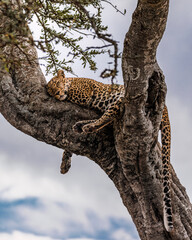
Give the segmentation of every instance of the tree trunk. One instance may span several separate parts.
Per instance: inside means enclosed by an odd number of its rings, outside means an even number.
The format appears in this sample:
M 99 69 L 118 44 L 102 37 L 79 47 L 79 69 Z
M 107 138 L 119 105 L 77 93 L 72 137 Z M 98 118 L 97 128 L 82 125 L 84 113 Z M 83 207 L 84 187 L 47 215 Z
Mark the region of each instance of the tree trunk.
M 166 87 L 163 74 L 156 61 L 156 50 L 165 29 L 168 11 L 169 0 L 138 0 L 138 4 L 133 16 L 132 24 L 125 38 L 122 60 L 122 68 L 126 92 L 123 106 L 121 110 L 121 116 L 114 122 L 113 127 L 106 127 L 102 131 L 91 134 L 79 134 L 73 131 L 72 127 L 77 121 L 98 118 L 99 114 L 92 110 L 83 108 L 69 102 L 60 102 L 48 96 L 45 89 L 46 82 L 38 63 L 36 50 L 27 43 L 26 39 L 19 39 L 26 43 L 28 58 L 17 48 L 4 47 L 1 51 L 10 54 L 21 61 L 20 65 L 12 65 L 9 73 L 4 70 L 1 62 L 0 77 L 0 110 L 4 117 L 15 127 L 25 133 L 39 140 L 77 154 L 86 156 L 97 163 L 106 173 L 114 183 L 121 196 L 124 204 L 131 215 L 142 240 L 152 239 L 159 240 L 188 240 L 192 239 L 192 207 L 184 188 L 180 183 L 172 167 L 171 166 L 173 211 L 174 219 L 174 230 L 169 233 L 165 230 L 163 223 L 163 201 L 161 171 L 161 150 L 157 140 L 161 119 L 162 111 L 164 107 L 166 91 Z M 2 25 L 7 21 L 3 18 Z

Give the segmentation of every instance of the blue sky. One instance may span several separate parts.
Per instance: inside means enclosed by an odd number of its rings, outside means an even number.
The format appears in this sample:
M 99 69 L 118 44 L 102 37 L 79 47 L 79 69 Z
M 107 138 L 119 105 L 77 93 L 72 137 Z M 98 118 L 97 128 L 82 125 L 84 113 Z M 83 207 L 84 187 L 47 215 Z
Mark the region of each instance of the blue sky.
M 61 150 L 38 141 L 20 132 L 14 128 L 0 115 L 0 233 L 0 240 L 123 240 L 135 240 L 139 239 L 131 219 L 122 203 L 118 193 L 112 183 L 101 169 L 93 162 L 81 156 L 74 156 L 72 160 L 72 167 L 66 175 L 61 175 L 59 169 L 62 154 Z M 168 88 L 167 100 L 172 128 L 172 155 L 171 160 L 176 172 L 182 183 L 186 188 L 190 198 L 192 199 L 192 190 L 191 185 L 192 177 L 191 173 L 192 165 L 190 150 L 192 146 L 192 130 L 191 121 L 192 117 L 191 96 L 192 84 L 191 78 L 192 74 L 191 66 L 192 60 L 192 17 L 191 13 L 192 5 L 191 0 L 176 0 L 170 2 L 170 11 L 166 31 L 158 49 L 158 61 L 165 75 Z M 122 48 L 123 39 L 131 21 L 131 15 L 136 5 L 136 0 L 112 1 L 121 9 L 127 8 L 127 15 L 124 17 L 114 11 L 108 6 L 104 14 L 104 22 L 109 25 L 109 29 L 120 42 Z M 78 76 L 87 77 L 102 81 L 99 77 L 99 71 L 95 73 L 81 67 L 81 64 L 77 64 L 75 69 Z M 122 83 L 121 72 L 117 82 Z M 99 67 L 103 66 L 103 62 L 99 60 Z

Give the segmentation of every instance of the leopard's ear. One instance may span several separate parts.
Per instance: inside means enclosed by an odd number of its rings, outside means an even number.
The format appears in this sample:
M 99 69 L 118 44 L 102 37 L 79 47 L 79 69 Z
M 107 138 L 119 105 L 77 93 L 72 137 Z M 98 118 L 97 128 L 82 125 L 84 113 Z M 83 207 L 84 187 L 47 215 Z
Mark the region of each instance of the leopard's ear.
M 58 69 L 57 76 L 60 77 L 64 77 L 65 79 L 65 76 L 64 71 L 60 69 L 59 71 Z

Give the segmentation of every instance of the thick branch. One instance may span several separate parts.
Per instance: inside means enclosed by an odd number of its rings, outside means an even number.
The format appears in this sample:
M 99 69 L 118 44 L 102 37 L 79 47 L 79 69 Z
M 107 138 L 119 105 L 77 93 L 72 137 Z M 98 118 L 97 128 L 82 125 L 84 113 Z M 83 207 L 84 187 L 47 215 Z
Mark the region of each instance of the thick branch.
M 175 220 L 173 233 L 167 233 L 161 224 L 163 217 L 163 208 L 162 203 L 163 199 L 162 192 L 161 171 L 161 156 L 156 145 L 160 123 L 165 101 L 166 87 L 163 74 L 156 61 L 156 50 L 164 32 L 167 20 L 169 0 L 163 0 L 154 1 L 146 0 L 140 0 L 134 13 L 131 26 L 125 38 L 122 62 L 122 67 L 126 92 L 125 97 L 124 113 L 122 119 L 116 124 L 115 133 L 116 148 L 118 153 L 124 174 L 128 182 L 134 193 L 133 197 L 138 204 L 136 208 L 129 208 L 130 213 L 138 229 L 141 239 L 182 239 L 185 234 L 186 239 L 190 239 L 192 228 L 186 230 L 184 226 L 189 225 L 185 220 L 180 218 L 178 208 L 174 206 L 175 211 L 174 214 Z M 187 214 L 188 210 L 191 212 L 191 205 L 188 199 L 186 204 L 182 210 L 191 219 L 190 215 Z M 174 189 L 172 198 L 174 203 L 176 196 L 175 189 Z M 177 198 L 177 203 L 180 205 L 182 201 L 181 198 Z M 176 179 L 174 174 L 172 172 L 174 181 Z
M 133 14 L 133 18 L 132 23 L 128 32 L 126 35 L 124 43 L 123 60 L 131 63 L 138 66 L 142 63 L 145 65 L 153 63 L 156 61 L 156 53 L 157 47 L 160 41 L 165 30 L 168 12 L 169 0 L 159 0 L 155 1 L 145 0 L 140 0 L 136 9 Z

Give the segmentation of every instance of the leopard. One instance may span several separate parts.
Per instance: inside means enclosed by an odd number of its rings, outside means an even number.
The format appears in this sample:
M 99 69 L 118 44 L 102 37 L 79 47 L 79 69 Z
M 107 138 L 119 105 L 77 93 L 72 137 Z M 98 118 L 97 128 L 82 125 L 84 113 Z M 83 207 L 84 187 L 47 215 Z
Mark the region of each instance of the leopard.
M 125 93 L 125 89 L 123 85 L 113 84 L 105 84 L 92 79 L 87 78 L 73 77 L 65 77 L 64 71 L 60 69 L 55 77 L 54 77 L 47 83 L 46 88 L 49 95 L 60 101 L 69 101 L 84 107 L 95 109 L 100 111 L 102 115 L 98 119 L 90 120 L 85 120 L 77 122 L 73 127 L 73 130 L 78 133 L 82 133 L 86 134 L 96 132 L 102 129 L 106 126 L 114 122 L 119 114 L 121 108 Z M 171 175 L 170 177 L 171 170 L 170 166 L 171 132 L 170 124 L 167 106 L 165 104 L 163 111 L 160 127 L 161 133 L 161 140 L 162 146 L 161 150 L 162 162 L 162 174 L 163 196 L 163 207 L 164 225 L 167 231 L 170 232 L 173 230 L 173 222 L 171 198 Z M 70 165 L 68 161 L 71 159 L 71 153 L 67 150 L 63 155 L 62 167 L 61 169 L 62 173 L 66 173 L 68 170 Z

